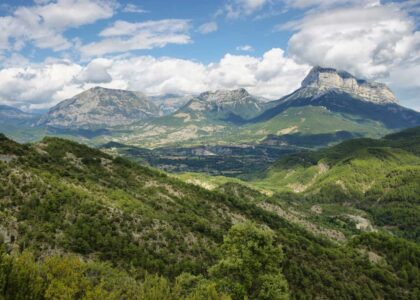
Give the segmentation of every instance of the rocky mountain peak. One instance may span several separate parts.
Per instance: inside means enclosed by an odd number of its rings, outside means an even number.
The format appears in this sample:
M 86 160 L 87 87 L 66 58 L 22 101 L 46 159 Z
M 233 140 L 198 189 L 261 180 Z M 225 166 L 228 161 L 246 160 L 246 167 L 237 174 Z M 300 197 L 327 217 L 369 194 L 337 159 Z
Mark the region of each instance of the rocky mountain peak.
M 202 93 L 198 96 L 191 99 L 181 110 L 184 111 L 191 111 L 203 113 L 214 119 L 221 119 L 225 120 L 233 117 L 247 119 L 257 116 L 263 110 L 265 103 L 260 99 L 249 94 L 243 87 L 239 89 L 231 90 L 223 90 L 209 91 Z
M 209 102 L 223 103 L 234 102 L 238 102 L 247 98 L 254 98 L 243 88 L 239 88 L 241 89 L 230 90 L 226 90 L 208 91 L 203 93 L 198 96 L 198 99 L 203 100 Z
M 54 107 L 40 120 L 39 124 L 55 127 L 80 127 L 84 128 L 89 127 L 127 125 L 150 117 L 157 116 L 160 114 L 159 108 L 154 105 L 144 94 L 137 92 L 99 87 L 94 87 L 60 103 Z
M 312 69 L 302 82 L 301 87 L 305 88 L 309 87 L 316 88 L 322 92 L 330 90 L 337 90 L 351 94 L 366 101 L 382 104 L 389 103 L 397 103 L 397 100 L 394 94 L 385 84 L 359 79 L 345 71 L 340 71 L 333 68 L 326 68 L 318 66 L 312 67 Z

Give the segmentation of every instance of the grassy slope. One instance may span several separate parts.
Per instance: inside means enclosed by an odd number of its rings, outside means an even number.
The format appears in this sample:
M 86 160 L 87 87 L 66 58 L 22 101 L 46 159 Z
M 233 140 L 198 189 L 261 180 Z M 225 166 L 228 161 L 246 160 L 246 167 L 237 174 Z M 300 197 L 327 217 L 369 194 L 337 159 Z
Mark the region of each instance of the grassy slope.
M 73 253 L 95 260 L 107 262 L 141 276 L 145 271 L 156 272 L 173 277 L 184 271 L 205 274 L 205 268 L 215 262 L 216 248 L 229 227 L 236 221 L 248 219 L 267 225 L 275 231 L 277 240 L 284 246 L 285 254 L 284 271 L 295 299 L 312 298 L 339 298 L 372 299 L 383 298 L 406 299 L 408 293 L 419 286 L 419 277 L 412 280 L 399 278 L 398 274 L 406 266 L 392 267 L 371 263 L 359 250 L 359 245 L 337 245 L 319 238 L 296 226 L 292 225 L 276 214 L 258 206 L 259 199 L 242 197 L 228 192 L 210 192 L 195 186 L 186 184 L 151 169 L 142 167 L 120 158 L 113 158 L 96 150 L 68 141 L 48 137 L 38 144 L 22 146 L 0 136 L 0 154 L 14 158 L 10 163 L 0 162 L 0 188 L 2 232 L 10 250 L 17 251 L 29 248 L 39 255 L 45 256 L 54 253 Z M 410 255 L 415 255 L 416 249 L 414 245 Z
M 305 135 L 328 133 L 333 133 L 337 131 L 346 131 L 363 136 L 378 137 L 389 132 L 380 122 L 364 121 L 354 116 L 331 112 L 322 107 L 315 107 L 307 106 L 303 107 L 290 108 L 268 121 L 257 123 L 252 123 L 240 126 L 220 121 L 209 120 L 200 116 L 179 117 L 169 116 L 152 120 L 144 125 L 132 127 L 132 132 L 121 135 L 117 133 L 112 137 L 123 143 L 145 147 L 178 146 L 193 146 L 205 144 L 221 144 L 225 145 L 243 143 L 254 143 L 260 141 L 270 134 L 280 135 L 290 133 L 299 132 Z M 97 143 L 103 143 L 107 138 L 97 138 Z
M 112 129 L 106 134 L 73 131 L 73 133 L 47 130 L 40 128 L 10 126 L 6 124 L 0 125 L 0 130 L 19 141 L 27 141 L 31 142 L 39 140 L 46 135 L 74 139 L 90 145 L 100 145 L 112 140 L 121 142 L 126 144 L 149 148 L 168 146 L 194 146 L 206 144 L 212 144 L 228 145 L 244 143 L 256 143 L 262 140 L 269 134 L 280 135 L 292 133 L 299 133 L 305 136 L 308 135 L 332 133 L 339 131 L 351 132 L 357 136 L 378 137 L 389 132 L 381 123 L 372 121 L 364 121 L 357 117 L 332 112 L 322 107 L 308 106 L 290 108 L 270 120 L 263 122 L 238 125 L 209 118 L 205 114 L 196 112 L 180 113 L 153 119 L 144 123 L 135 124 L 128 127 L 117 127 Z M 89 138 L 85 138 L 90 134 Z

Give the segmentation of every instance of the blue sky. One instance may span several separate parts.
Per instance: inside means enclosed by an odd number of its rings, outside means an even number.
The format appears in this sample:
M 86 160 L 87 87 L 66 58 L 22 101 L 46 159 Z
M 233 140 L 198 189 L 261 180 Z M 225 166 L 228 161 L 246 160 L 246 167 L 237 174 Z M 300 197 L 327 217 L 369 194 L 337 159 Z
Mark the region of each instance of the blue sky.
M 186 0 L 100 0 L 5 0 L 0 6 L 0 103 L 12 105 L 28 110 L 47 108 L 68 97 L 96 85 L 142 91 L 151 95 L 170 93 L 194 94 L 211 89 L 247 88 L 251 93 L 271 99 L 276 99 L 296 89 L 311 66 L 319 65 L 344 69 L 360 77 L 383 82 L 390 85 L 403 105 L 420 110 L 420 37 L 418 17 L 420 10 L 420 1 L 338 0 L 220 0 L 208 1 Z
M 279 47 L 287 50 L 287 42 L 292 32 L 275 30 L 276 26 L 303 16 L 305 10 L 291 8 L 287 10 L 285 4 L 280 2 L 267 6 L 267 9 L 256 9 L 256 14 L 241 16 L 230 18 L 221 12 L 228 1 L 218 0 L 209 1 L 183 0 L 170 1 L 166 0 L 146 0 L 144 1 L 117 1 L 119 7 L 111 17 L 98 20 L 94 23 L 66 30 L 63 34 L 69 39 L 78 38 L 84 43 L 90 43 L 98 40 L 98 34 L 105 28 L 120 20 L 133 23 L 171 19 L 188 20 L 190 25 L 189 34 L 192 40 L 186 47 L 175 44 L 169 44 L 161 48 L 134 50 L 132 54 L 141 55 L 172 56 L 180 58 L 199 60 L 204 63 L 209 63 L 218 60 L 227 53 L 238 53 L 245 52 L 236 48 L 246 45 L 252 46 L 253 55 L 261 55 L 269 49 Z M 46 57 L 61 55 L 50 49 L 40 49 L 28 44 L 20 53 L 30 58 L 35 62 L 43 61 Z M 1 16 L 7 16 L 13 13 L 14 9 L 20 6 L 29 7 L 34 6 L 34 1 L 30 0 L 4 1 L 1 11 Z M 217 31 L 206 34 L 199 32 L 200 25 L 212 23 L 217 24 Z M 75 59 L 79 58 L 75 55 Z

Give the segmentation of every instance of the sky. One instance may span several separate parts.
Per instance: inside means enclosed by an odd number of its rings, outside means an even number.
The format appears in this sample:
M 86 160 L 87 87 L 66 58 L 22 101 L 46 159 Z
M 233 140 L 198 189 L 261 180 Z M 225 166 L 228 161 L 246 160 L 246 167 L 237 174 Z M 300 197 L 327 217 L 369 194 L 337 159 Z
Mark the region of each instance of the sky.
M 420 0 L 401 1 L 379 0 L 128 0 L 0 0 L 0 103 L 17 107 L 29 111 L 46 109 L 89 88 L 96 86 L 140 91 L 148 95 L 179 94 L 197 94 L 208 90 L 246 88 L 252 94 L 270 99 L 277 99 L 297 89 L 312 66 L 317 65 L 345 70 L 361 78 L 387 83 L 403 105 L 420 111 Z

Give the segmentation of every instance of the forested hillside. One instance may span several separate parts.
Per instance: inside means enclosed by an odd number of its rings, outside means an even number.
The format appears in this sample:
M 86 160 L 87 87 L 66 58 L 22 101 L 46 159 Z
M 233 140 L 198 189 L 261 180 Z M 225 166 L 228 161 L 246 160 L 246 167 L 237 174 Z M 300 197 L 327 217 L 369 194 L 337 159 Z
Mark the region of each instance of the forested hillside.
M 122 299 L 172 299 L 176 298 L 197 299 L 242 299 L 246 294 L 252 299 L 303 299 L 323 298 L 386 299 L 417 299 L 420 285 L 419 262 L 419 245 L 381 233 L 369 233 L 342 243 L 333 242 L 290 222 L 265 205 L 266 197 L 251 197 L 226 191 L 208 191 L 197 186 L 184 183 L 165 174 L 69 141 L 48 137 L 36 144 L 20 145 L 1 135 L 0 142 L 0 183 L 2 248 L 0 286 L 2 295 L 7 299 L 56 299 L 55 295 L 66 295 L 65 299 Z M 394 252 L 404 248 L 404 253 L 397 261 Z
M 357 139 L 344 142 L 336 146 L 317 151 L 299 153 L 286 156 L 277 162 L 264 173 L 256 175 L 250 182 L 256 187 L 269 189 L 281 194 L 292 192 L 304 200 L 314 204 L 326 203 L 357 207 L 370 213 L 377 226 L 383 226 L 400 236 L 415 240 L 420 241 L 420 127 L 416 127 L 377 140 L 367 139 Z

